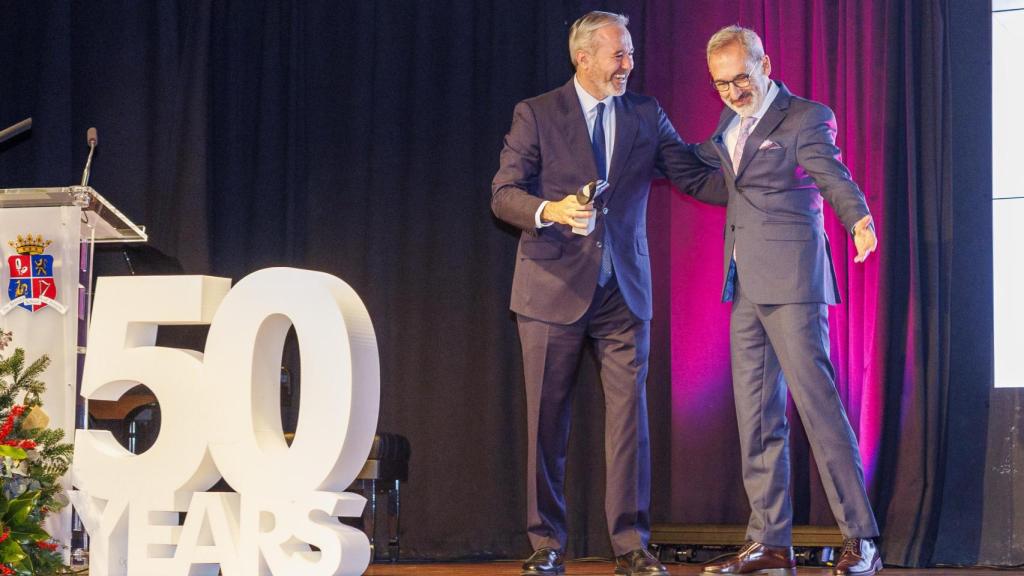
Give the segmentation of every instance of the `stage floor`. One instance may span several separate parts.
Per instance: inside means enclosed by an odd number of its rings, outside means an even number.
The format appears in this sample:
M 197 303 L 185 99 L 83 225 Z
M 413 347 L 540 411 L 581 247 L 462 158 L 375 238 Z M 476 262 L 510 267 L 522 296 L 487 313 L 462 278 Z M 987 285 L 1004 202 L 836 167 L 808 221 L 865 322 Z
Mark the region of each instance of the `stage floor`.
M 373 564 L 364 575 L 372 576 L 519 576 L 519 562 L 490 562 L 492 563 L 424 564 Z M 935 576 L 948 574 L 952 576 L 990 576 L 1010 574 L 1024 574 L 1024 571 L 968 568 L 898 569 L 892 568 L 884 570 L 881 574 L 907 576 Z M 609 562 L 587 562 L 568 562 L 566 576 L 609 576 L 613 574 L 613 564 Z M 690 565 L 670 564 L 668 567 L 671 575 L 697 575 L 701 573 L 700 565 Z M 830 571 L 825 568 L 806 568 L 802 567 L 798 569 L 798 576 L 830 576 Z

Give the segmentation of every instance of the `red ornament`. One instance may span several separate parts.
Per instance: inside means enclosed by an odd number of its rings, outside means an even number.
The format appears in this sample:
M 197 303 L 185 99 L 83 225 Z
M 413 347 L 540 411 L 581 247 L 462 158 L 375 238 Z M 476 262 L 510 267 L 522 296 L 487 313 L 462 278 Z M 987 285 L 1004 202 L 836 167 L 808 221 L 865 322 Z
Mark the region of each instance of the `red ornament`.
M 42 549 L 52 552 L 58 549 L 58 544 L 45 541 L 46 540 L 40 540 L 35 542 L 36 546 Z

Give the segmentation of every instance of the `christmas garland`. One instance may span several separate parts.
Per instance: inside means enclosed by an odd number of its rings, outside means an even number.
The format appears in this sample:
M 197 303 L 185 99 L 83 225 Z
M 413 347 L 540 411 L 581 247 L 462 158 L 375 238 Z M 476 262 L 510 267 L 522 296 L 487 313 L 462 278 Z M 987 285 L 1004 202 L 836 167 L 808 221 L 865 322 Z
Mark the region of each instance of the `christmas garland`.
M 0 432 L 0 576 L 15 575 L 48 575 L 73 573 L 64 565 L 61 546 L 52 540 L 42 524 L 49 514 L 67 505 L 68 501 L 59 480 L 69 469 L 74 445 L 63 441 L 66 434 L 62 429 L 48 429 L 49 419 L 42 407 L 40 397 L 46 386 L 39 378 L 49 365 L 50 359 L 44 355 L 27 366 L 24 349 L 18 348 L 8 357 L 0 356 Z M 4 351 L 11 342 L 11 332 L 0 330 L 0 351 Z

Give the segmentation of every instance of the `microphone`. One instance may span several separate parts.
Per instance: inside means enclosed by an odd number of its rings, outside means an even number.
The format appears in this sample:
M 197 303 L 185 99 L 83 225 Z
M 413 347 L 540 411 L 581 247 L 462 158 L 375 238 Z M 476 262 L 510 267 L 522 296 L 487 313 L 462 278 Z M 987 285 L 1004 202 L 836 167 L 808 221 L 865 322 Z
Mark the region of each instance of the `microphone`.
M 598 179 L 590 182 L 580 187 L 576 193 L 576 200 L 583 206 L 593 203 L 595 199 L 609 187 L 608 181 Z M 592 214 L 584 228 L 572 226 L 572 232 L 579 235 L 586 236 L 590 234 L 594 229 L 596 224 L 596 218 Z
M 29 117 L 1 131 L 0 132 L 0 143 L 1 143 L 27 130 L 31 129 L 32 123 L 32 118 Z
M 90 127 L 87 131 L 87 144 L 90 149 L 86 164 L 83 172 L 81 184 L 82 187 L 87 187 L 90 175 L 90 170 L 94 152 L 98 143 L 98 138 L 97 129 L 94 127 Z
M 582 186 L 577 190 L 576 195 L 577 200 L 582 206 L 593 202 L 595 198 L 605 191 L 610 184 L 604 180 L 594 180 Z

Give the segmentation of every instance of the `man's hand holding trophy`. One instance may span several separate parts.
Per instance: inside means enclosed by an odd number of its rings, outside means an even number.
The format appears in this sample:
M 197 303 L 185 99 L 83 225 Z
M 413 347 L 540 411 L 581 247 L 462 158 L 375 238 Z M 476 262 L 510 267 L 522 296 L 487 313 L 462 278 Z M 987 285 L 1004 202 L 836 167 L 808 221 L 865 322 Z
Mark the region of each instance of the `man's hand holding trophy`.
M 580 205 L 592 209 L 592 205 L 595 199 L 607 189 L 609 185 L 607 181 L 603 180 L 594 180 L 580 187 L 576 193 L 576 200 Z M 588 218 L 585 226 L 572 226 L 573 232 L 579 235 L 587 236 L 594 230 L 596 219 L 592 210 Z

